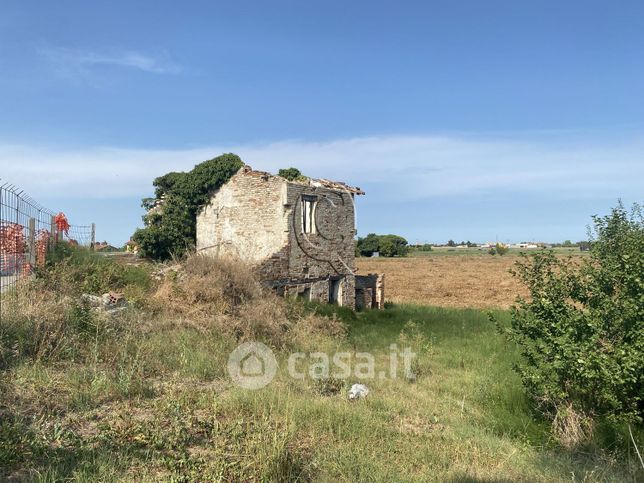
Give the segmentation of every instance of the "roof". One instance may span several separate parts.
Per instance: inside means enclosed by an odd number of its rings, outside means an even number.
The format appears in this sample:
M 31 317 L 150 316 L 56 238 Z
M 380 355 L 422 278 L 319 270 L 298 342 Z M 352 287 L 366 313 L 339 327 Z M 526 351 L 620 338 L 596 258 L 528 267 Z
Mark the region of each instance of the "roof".
M 303 179 L 293 180 L 287 180 L 284 178 L 286 182 L 293 184 L 327 188 L 328 189 L 339 191 L 348 192 L 355 195 L 365 195 L 365 192 L 361 188 L 348 185 L 345 182 L 333 181 L 321 178 L 314 178 L 304 177 Z M 251 166 L 245 165 L 242 169 L 244 174 L 249 174 L 257 176 L 272 177 L 278 177 L 277 175 L 273 175 L 269 173 L 260 171 L 254 171 Z
M 358 187 L 354 187 L 350 186 L 343 182 L 332 181 L 325 179 L 321 179 L 309 178 L 309 185 L 316 186 L 321 186 L 330 189 L 349 192 L 353 194 L 360 195 L 365 195 L 365 193 L 362 189 Z

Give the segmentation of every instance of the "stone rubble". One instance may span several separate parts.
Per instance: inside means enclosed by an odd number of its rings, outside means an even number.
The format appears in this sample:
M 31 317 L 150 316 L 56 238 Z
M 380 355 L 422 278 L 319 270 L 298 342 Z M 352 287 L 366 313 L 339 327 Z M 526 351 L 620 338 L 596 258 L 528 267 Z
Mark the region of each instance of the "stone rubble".
M 113 315 L 126 309 L 129 305 L 123 294 L 121 293 L 111 291 L 100 296 L 88 294 L 82 294 L 81 299 L 85 301 L 94 308 L 109 315 Z

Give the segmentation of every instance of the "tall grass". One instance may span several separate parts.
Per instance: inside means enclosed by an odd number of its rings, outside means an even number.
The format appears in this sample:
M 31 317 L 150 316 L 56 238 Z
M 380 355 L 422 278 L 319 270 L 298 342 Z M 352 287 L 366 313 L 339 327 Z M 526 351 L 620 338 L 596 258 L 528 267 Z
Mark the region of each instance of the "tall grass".
M 27 299 L 17 299 L 11 325 L 1 328 L 4 365 L 0 374 L 0 476 L 29 480 L 131 481 L 152 480 L 197 481 L 428 481 L 635 481 L 642 476 L 629 454 L 593 449 L 584 454 L 566 451 L 550 438 L 548 426 L 533 416 L 512 368 L 517 352 L 499 336 L 483 311 L 401 306 L 355 314 L 347 310 L 280 299 L 264 292 L 237 262 L 218 263 L 200 258 L 191 260 L 184 269 L 156 280 L 145 266 L 125 275 L 122 267 L 108 267 L 91 257 L 82 261 L 65 259 L 40 276 Z M 341 383 L 339 392 L 322 390 L 312 378 L 292 379 L 284 369 L 290 352 L 342 351 L 373 353 L 378 371 L 388 368 L 391 344 L 410 347 L 418 354 L 413 381 L 404 377 L 363 380 L 354 377 Z M 273 348 L 281 367 L 275 380 L 263 390 L 247 391 L 232 384 L 225 371 L 228 354 L 240 341 L 260 339 Z M 76 304 L 76 296 L 89 288 L 77 273 L 100 273 L 95 286 L 98 293 L 115 284 L 140 296 L 128 310 L 110 318 Z M 367 384 L 371 392 L 366 399 L 349 403 L 345 391 L 354 381 Z M 497 320 L 508 321 L 506 312 L 497 312 Z M 48 293 L 56 310 L 46 304 Z

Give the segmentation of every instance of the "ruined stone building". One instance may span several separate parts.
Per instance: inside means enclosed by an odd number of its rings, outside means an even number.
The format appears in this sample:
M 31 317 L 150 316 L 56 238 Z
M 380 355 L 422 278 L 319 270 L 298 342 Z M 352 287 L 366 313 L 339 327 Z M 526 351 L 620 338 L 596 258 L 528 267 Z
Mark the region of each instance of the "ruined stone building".
M 248 262 L 256 267 L 262 282 L 276 290 L 279 294 L 332 303 L 353 308 L 381 308 L 384 303 L 384 276 L 375 274 L 356 276 L 355 255 L 355 196 L 364 195 L 362 190 L 345 184 L 321 179 L 304 178 L 292 181 L 244 166 L 219 189 L 197 215 L 197 251 L 215 256 L 233 256 Z

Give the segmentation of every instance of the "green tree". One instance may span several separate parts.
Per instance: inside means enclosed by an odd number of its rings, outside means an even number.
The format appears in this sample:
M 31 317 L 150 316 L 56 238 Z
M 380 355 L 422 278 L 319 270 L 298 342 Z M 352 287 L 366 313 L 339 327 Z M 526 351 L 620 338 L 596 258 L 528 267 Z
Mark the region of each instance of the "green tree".
M 402 256 L 406 256 L 408 252 L 408 243 L 406 239 L 400 236 L 396 235 L 383 235 L 380 237 L 379 250 L 381 255 L 387 257 Z
M 591 234 L 590 257 L 579 260 L 557 258 L 552 251 L 525 256 L 514 273 L 529 288 L 530 298 L 522 299 L 512 311 L 512 323 L 506 334 L 519 345 L 522 357 L 517 369 L 528 392 L 544 414 L 557 419 L 562 407 L 593 420 L 642 422 L 644 415 L 644 245 L 644 220 L 640 205 L 634 205 L 630 214 L 620 203 L 607 217 L 593 217 L 594 228 Z
M 172 172 L 155 179 L 153 183 L 155 190 L 155 199 L 143 199 L 142 206 L 149 211 L 144 217 L 145 227 L 136 231 L 132 238 L 137 244 L 142 255 L 158 260 L 164 260 L 174 256 L 181 256 L 196 244 L 196 216 L 199 208 L 209 200 L 213 192 L 231 178 L 244 164 L 236 154 L 228 153 L 196 165 L 190 172 Z
M 386 257 L 393 257 L 395 254 L 396 248 L 393 241 L 389 239 L 381 239 L 379 245 L 379 252 L 381 256 Z
M 358 239 L 357 245 L 357 249 L 360 255 L 369 257 L 373 255 L 373 253 L 379 251 L 379 236 L 373 233 L 369 233 L 366 237 Z
M 357 250 L 361 256 L 370 256 L 375 252 L 379 252 L 381 256 L 387 257 L 404 256 L 408 253 L 408 244 L 407 240 L 400 236 L 396 235 L 377 235 L 372 233 L 363 238 L 358 238 Z

